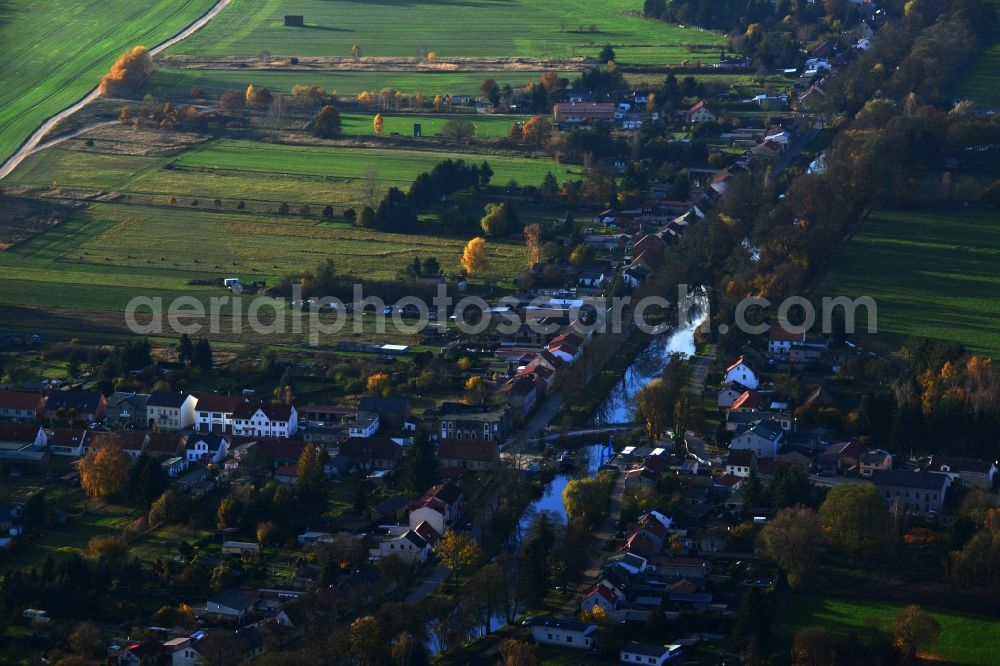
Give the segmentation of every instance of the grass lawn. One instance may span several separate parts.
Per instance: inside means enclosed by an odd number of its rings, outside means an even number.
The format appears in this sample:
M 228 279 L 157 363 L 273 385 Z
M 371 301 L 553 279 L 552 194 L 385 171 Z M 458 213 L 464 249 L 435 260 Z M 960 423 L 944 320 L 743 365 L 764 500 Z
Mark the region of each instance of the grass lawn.
M 382 2 L 309 0 L 236 0 L 203 30 L 169 51 L 177 54 L 256 55 L 265 49 L 276 55 L 351 55 L 352 45 L 358 44 L 366 56 L 417 56 L 420 49 L 436 52 L 440 56 L 513 56 L 558 57 L 585 55 L 596 57 L 603 43 L 612 43 L 622 63 L 670 63 L 694 58 L 683 46 L 691 44 L 721 46 L 725 41 L 721 35 L 645 19 L 624 12 L 642 9 L 631 0 L 610 0 L 588 4 L 586 13 L 581 13 L 579 3 L 571 0 L 440 0 L 417 2 L 386 0 Z M 284 28 L 283 15 L 300 14 L 305 17 L 306 28 Z M 715 50 L 702 54 L 702 59 L 718 59 Z
M 995 107 L 1000 106 L 1000 77 L 997 73 L 1000 66 L 1000 43 L 996 43 L 981 53 L 975 62 L 963 78 L 955 92 L 956 96 L 962 99 L 968 99 L 982 105 Z
M 1000 229 L 996 225 L 996 215 L 990 210 L 956 208 L 914 211 L 875 210 L 860 226 L 856 232 L 835 255 L 829 272 L 818 290 L 822 296 L 872 297 L 878 305 L 878 335 L 896 344 L 911 335 L 963 342 L 970 351 L 1000 358 L 1000 330 L 996 325 L 1000 312 L 1000 273 L 996 270 L 1000 255 Z M 863 308 L 856 330 L 867 330 Z
M 834 634 L 845 634 L 863 631 L 868 617 L 877 618 L 883 627 L 887 627 L 904 604 L 865 600 L 845 599 L 803 594 L 789 594 L 781 607 L 777 624 L 780 641 L 789 646 L 796 631 L 809 626 L 821 626 Z M 925 608 L 941 624 L 941 636 L 938 644 L 931 652 L 948 660 L 967 665 L 991 665 L 997 663 L 997 645 L 1000 640 L 1000 623 L 988 617 Z
M 537 81 L 543 72 L 535 71 L 409 72 L 357 71 L 301 71 L 221 69 L 188 69 L 164 67 L 156 72 L 150 84 L 150 91 L 159 98 L 175 98 L 179 95 L 186 95 L 194 85 L 200 86 L 209 96 L 216 97 L 228 89 L 245 89 L 249 83 L 266 87 L 275 92 L 290 93 L 295 85 L 319 86 L 328 91 L 351 97 L 364 90 L 375 91 L 390 87 L 407 94 L 421 91 L 429 103 L 435 95 L 460 95 L 479 96 L 482 80 L 492 78 L 502 85 L 507 82 L 514 88 L 524 87 L 531 80 Z M 579 75 L 575 72 L 560 72 L 561 76 L 571 80 Z
M 55 0 L 49 3 L 30 0 L 9 0 L 3 3 L 0 25 L 0 69 L 3 73 L 4 86 L 0 90 L 0 161 L 5 159 L 48 117 L 79 99 L 96 86 L 100 78 L 123 51 L 137 45 L 151 46 L 174 35 L 212 6 L 214 0 L 166 0 L 150 3 L 127 0 Z

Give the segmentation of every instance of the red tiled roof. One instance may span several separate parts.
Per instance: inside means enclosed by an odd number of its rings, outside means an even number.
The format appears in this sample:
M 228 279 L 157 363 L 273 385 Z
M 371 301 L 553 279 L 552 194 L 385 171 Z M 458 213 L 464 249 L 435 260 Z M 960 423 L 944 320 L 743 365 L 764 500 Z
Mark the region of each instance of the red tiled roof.
M 141 450 L 146 440 L 146 433 L 138 432 L 101 432 L 89 431 L 90 441 L 90 447 L 95 448 L 102 445 L 107 445 L 114 446 L 126 451 L 130 450 L 137 451 Z
M 805 338 L 805 333 L 803 332 L 796 333 L 786 330 L 786 328 L 779 323 L 771 323 L 769 331 L 769 340 L 774 341 L 785 341 L 792 342 L 797 341 L 802 342 Z
M 440 540 L 441 536 L 427 521 L 423 521 L 413 530 L 433 547 Z
M 440 460 L 461 460 L 475 462 L 491 462 L 497 459 L 497 446 L 495 442 L 489 441 L 444 439 L 439 442 L 438 449 L 438 456 Z
M 734 411 L 741 409 L 753 411 L 759 410 L 763 404 L 763 399 L 757 391 L 748 390 L 739 396 L 733 403 L 730 409 Z
M 161 433 L 151 433 L 149 441 L 146 448 L 146 452 L 151 453 L 168 454 L 172 455 L 177 453 L 180 449 L 182 436 L 175 433 Z
M 17 391 L 0 391 L 0 408 L 5 409 L 30 410 L 36 410 L 41 406 L 43 399 L 42 394 Z
M 198 396 L 196 407 L 197 411 L 221 413 L 233 413 L 240 404 L 244 402 L 243 397 L 212 393 L 204 394 Z
M 49 446 L 76 447 L 80 446 L 81 441 L 86 442 L 88 432 L 84 429 L 68 428 L 62 427 L 60 428 L 55 428 L 48 440 Z
M 38 435 L 40 426 L 34 424 L 18 423 L 0 423 L 0 441 L 20 443 L 33 443 Z
M 262 458 L 271 460 L 275 459 L 298 460 L 305 446 L 304 442 L 270 438 L 257 439 L 258 449 Z
M 235 419 L 250 419 L 259 409 L 272 421 L 289 421 L 291 414 L 292 406 L 282 403 L 256 402 L 250 403 L 240 402 L 232 414 Z

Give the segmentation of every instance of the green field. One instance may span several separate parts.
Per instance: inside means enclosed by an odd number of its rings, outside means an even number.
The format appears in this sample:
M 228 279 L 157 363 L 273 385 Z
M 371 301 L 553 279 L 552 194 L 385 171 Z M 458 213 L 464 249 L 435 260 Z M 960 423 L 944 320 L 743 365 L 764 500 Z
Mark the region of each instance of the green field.
M 223 139 L 209 143 L 186 153 L 176 160 L 178 166 L 241 171 L 249 173 L 265 172 L 352 179 L 363 178 L 369 168 L 375 168 L 380 179 L 386 183 L 408 186 L 416 175 L 447 159 L 466 159 L 477 163 L 484 159 L 488 160 L 495 173 L 494 180 L 501 183 L 513 178 L 526 185 L 539 185 L 548 171 L 558 171 L 558 165 L 550 159 L 481 155 L 466 155 L 437 151 L 298 146 Z
M 971 100 L 981 105 L 996 107 L 1000 106 L 1000 77 L 998 73 L 1000 69 L 1000 42 L 980 53 L 975 63 L 968 71 L 955 92 L 958 97 Z
M 986 210 L 956 208 L 915 211 L 877 210 L 864 220 L 856 232 L 834 256 L 832 266 L 819 292 L 827 296 L 845 295 L 854 298 L 870 295 L 878 304 L 878 336 L 897 344 L 910 335 L 962 342 L 971 351 L 1000 359 L 1000 330 L 996 323 L 1000 317 L 1000 271 L 996 268 L 1000 257 L 1000 229 L 996 224 L 996 213 Z M 863 315 L 857 329 L 865 331 Z
M 203 30 L 170 50 L 170 54 L 255 55 L 266 49 L 275 55 L 351 55 L 352 44 L 360 45 L 364 56 L 417 56 L 420 48 L 445 56 L 530 56 L 535 57 L 596 56 L 604 43 L 612 43 L 621 62 L 663 64 L 698 58 L 688 53 L 684 45 L 720 46 L 726 42 L 721 35 L 631 16 L 624 12 L 641 10 L 641 4 L 630 0 L 608 0 L 584 5 L 571 0 L 427 0 L 423 2 L 396 0 L 369 2 L 362 0 L 286 0 L 270 2 L 263 0 L 236 0 Z M 307 28 L 284 28 L 283 15 L 302 14 Z M 714 61 L 718 55 L 714 50 L 701 56 Z
M 155 73 L 149 87 L 155 96 L 165 99 L 185 95 L 195 84 L 214 97 L 229 89 L 244 89 L 250 83 L 288 94 L 295 85 L 319 86 L 328 91 L 353 96 L 362 91 L 376 91 L 389 87 L 408 94 L 423 92 L 428 101 L 436 95 L 479 95 L 482 81 L 491 77 L 500 84 L 508 83 L 515 88 L 522 87 L 532 80 L 537 81 L 543 72 L 535 71 L 414 72 L 255 70 L 225 69 L 188 69 L 164 67 Z M 579 74 L 573 72 L 560 72 L 560 75 L 571 80 Z
M 805 627 L 820 626 L 835 634 L 842 635 L 864 631 L 867 617 L 876 618 L 883 628 L 888 628 L 893 618 L 905 604 L 863 600 L 846 599 L 791 593 L 782 603 L 777 624 L 780 638 L 785 645 L 790 645 L 795 632 Z M 991 666 L 997 663 L 997 646 L 1000 641 L 1000 624 L 991 618 L 926 608 L 942 626 L 939 644 L 931 651 L 935 654 L 959 664 Z
M 136 45 L 152 46 L 174 35 L 210 8 L 214 0 L 165 0 L 153 3 L 141 3 L 130 0 L 56 0 L 52 2 L 39 2 L 32 0 L 8 0 L 2 4 L 0 22 L 0 70 L 5 85 L 0 89 L 0 161 L 5 160 L 45 119 L 79 99 L 96 86 L 100 78 L 123 51 Z
M 447 114 L 427 114 L 399 115 L 383 114 L 384 125 L 382 135 L 390 135 L 394 133 L 406 136 L 412 135 L 414 122 L 421 124 L 423 137 L 440 135 L 446 122 L 456 116 Z M 476 125 L 476 136 L 482 138 L 495 138 L 508 136 L 512 123 L 523 122 L 532 116 L 479 115 L 468 116 Z M 365 114 L 347 113 L 342 116 L 344 133 L 350 135 L 375 135 L 373 124 L 374 114 Z

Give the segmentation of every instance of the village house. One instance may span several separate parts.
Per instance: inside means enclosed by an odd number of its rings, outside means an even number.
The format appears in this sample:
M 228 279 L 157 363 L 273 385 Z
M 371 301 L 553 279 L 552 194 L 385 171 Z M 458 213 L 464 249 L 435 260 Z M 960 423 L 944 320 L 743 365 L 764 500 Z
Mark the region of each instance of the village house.
M 538 387 L 538 378 L 533 372 L 516 376 L 507 381 L 500 389 L 501 396 L 505 398 L 510 406 L 514 418 L 519 420 L 524 418 L 534 410 L 537 401 Z
M 233 434 L 239 436 L 269 438 L 289 438 L 295 435 L 298 429 L 297 420 L 297 413 L 294 406 L 281 403 L 255 402 L 240 402 L 233 414 Z
M 351 437 L 339 446 L 338 455 L 347 459 L 361 468 L 367 470 L 375 469 L 384 470 L 395 470 L 403 459 L 403 447 L 393 440 L 385 437 Z
M 467 405 L 462 403 L 443 403 L 439 411 L 438 430 L 442 439 L 503 441 L 511 426 L 510 408 L 506 405 L 500 408 L 493 406 Z
M 436 485 L 411 505 L 408 522 L 409 526 L 413 529 L 426 522 L 436 533 L 443 535 L 458 518 L 460 514 L 463 497 L 463 491 L 460 486 L 450 483 Z
M 406 398 L 386 398 L 374 396 L 366 396 L 359 399 L 358 411 L 373 413 L 377 415 L 381 424 L 390 428 L 402 428 L 405 421 L 409 414 L 409 404 Z
M 757 389 L 759 385 L 758 376 L 750 361 L 745 356 L 741 356 L 728 367 L 725 372 L 724 383 L 736 382 L 749 389 Z
M 996 463 L 972 458 L 960 458 L 941 456 L 935 456 L 927 470 L 931 472 L 947 475 L 953 482 L 957 482 L 966 489 L 974 487 L 989 490 L 993 489 L 997 468 Z
M 716 122 L 717 118 L 717 114 L 712 111 L 707 105 L 705 101 L 701 100 L 689 109 L 685 115 L 688 124 L 698 124 L 706 122 Z
M 499 452 L 497 443 L 493 441 L 462 441 L 450 439 L 441 439 L 438 445 L 438 456 L 441 468 L 446 469 L 461 469 L 479 471 L 493 469 L 499 460 Z
M 623 600 L 621 592 L 607 581 L 603 581 L 587 590 L 579 602 L 579 608 L 581 612 L 590 612 L 596 607 L 601 607 L 605 612 L 610 613 L 618 609 Z
M 100 391 L 70 390 L 66 391 L 53 391 L 46 400 L 45 411 L 47 417 L 68 422 L 85 424 L 103 419 L 106 414 L 107 400 Z
M 615 119 L 616 108 L 613 103 L 561 103 L 553 105 L 553 124 L 583 124 L 612 121 Z
M 860 476 L 864 478 L 870 478 L 875 471 L 888 471 L 892 469 L 893 461 L 893 455 L 886 451 L 881 449 L 870 449 L 861 455 L 858 462 L 859 472 Z
M 173 478 L 180 476 L 182 474 L 188 469 L 189 463 L 186 458 L 176 456 L 163 460 L 161 463 L 161 469 L 167 473 L 168 477 Z
M 259 599 L 249 593 L 236 589 L 230 589 L 215 595 L 207 600 L 206 607 L 206 613 L 233 618 L 241 625 L 245 622 L 256 607 Z
M 85 453 L 89 453 L 101 446 L 112 446 L 120 449 L 133 460 L 138 459 L 145 449 L 150 437 L 149 433 L 137 432 L 122 432 L 118 433 L 89 431 L 87 441 L 85 445 Z
M 375 560 L 392 556 L 396 556 L 409 564 L 422 564 L 431 553 L 432 547 L 417 531 L 406 526 L 388 526 L 381 528 L 384 532 L 378 547 L 371 554 L 371 559 Z
M 772 323 L 769 328 L 768 341 L 768 352 L 772 355 L 782 357 L 786 355 L 790 352 L 794 342 L 798 342 L 802 343 L 806 341 L 806 334 L 804 330 L 795 333 L 790 325 L 786 326 L 779 323 Z
M 377 433 L 380 427 L 380 417 L 378 413 L 359 410 L 356 414 L 354 420 L 348 425 L 348 438 L 371 438 Z
M 195 421 L 195 407 L 198 400 L 193 396 L 183 392 L 153 392 L 146 402 L 146 418 L 151 427 L 153 423 L 159 430 L 181 430 L 192 427 Z
M 206 462 L 217 464 L 225 458 L 228 452 L 229 442 L 222 434 L 194 434 L 187 439 L 185 450 L 185 456 L 189 462 Z
M 148 428 L 147 410 L 146 405 L 150 395 L 132 392 L 114 392 L 107 400 L 106 421 L 120 428 L 130 427 L 135 428 Z
M 729 409 L 735 401 L 747 391 L 747 388 L 737 382 L 733 381 L 724 384 L 718 395 L 717 404 L 719 409 Z
M 168 458 L 173 458 L 180 455 L 184 450 L 187 438 L 183 435 L 177 433 L 155 432 L 150 434 L 145 450 L 145 453 L 150 456 L 163 459 Z
M 784 441 L 784 431 L 779 424 L 769 420 L 761 420 L 738 428 L 730 444 L 730 451 L 737 451 L 743 449 L 752 451 L 757 459 L 774 458 L 778 453 Z
M 814 466 L 819 472 L 842 474 L 848 470 L 859 467 L 860 458 L 867 448 L 859 443 L 851 441 L 833 442 L 823 452 L 814 458 Z
M 894 471 L 875 471 L 871 479 L 890 507 L 895 506 L 907 513 L 925 517 L 937 515 L 943 508 L 947 489 L 952 479 L 946 474 L 917 471 L 892 470 Z
M 194 429 L 200 433 L 216 433 L 225 434 L 232 432 L 233 414 L 241 403 L 245 402 L 242 397 L 210 393 L 199 396 L 196 404 L 195 423 Z
M 38 393 L 18 391 L 0 391 L 0 420 L 19 422 L 33 422 L 44 418 L 45 397 Z
M 595 647 L 598 627 L 594 624 L 572 619 L 536 616 L 526 621 L 526 625 L 532 627 L 532 635 L 535 642 L 578 649 L 589 650 Z
M 681 645 L 656 645 L 630 641 L 621 648 L 619 655 L 619 662 L 629 664 L 641 664 L 645 666 L 662 666 L 669 661 L 681 658 Z
M 251 455 L 241 455 L 239 447 L 234 453 L 234 457 L 242 463 L 254 458 L 258 459 L 268 470 L 275 470 L 282 466 L 297 464 L 305 446 L 303 442 L 274 438 L 263 438 L 256 441 L 256 447 Z M 251 453 L 248 449 L 247 454 Z
M 62 456 L 81 457 L 84 453 L 88 437 L 88 433 L 85 429 L 79 428 L 74 428 L 65 427 L 52 429 L 48 437 L 49 454 Z
M 747 477 L 756 466 L 756 458 L 753 450 L 747 449 L 740 449 L 736 450 L 731 450 L 726 460 L 726 474 L 741 477 Z

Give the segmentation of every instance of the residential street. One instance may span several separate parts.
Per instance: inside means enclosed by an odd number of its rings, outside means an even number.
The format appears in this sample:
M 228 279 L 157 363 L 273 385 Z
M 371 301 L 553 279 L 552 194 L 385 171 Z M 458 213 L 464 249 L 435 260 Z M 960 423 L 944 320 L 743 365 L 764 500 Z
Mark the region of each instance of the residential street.
M 449 570 L 445 565 L 432 569 L 429 576 L 425 579 L 421 580 L 417 586 L 408 594 L 405 600 L 406 604 L 415 604 L 420 602 L 435 592 L 440 585 L 448 578 Z

